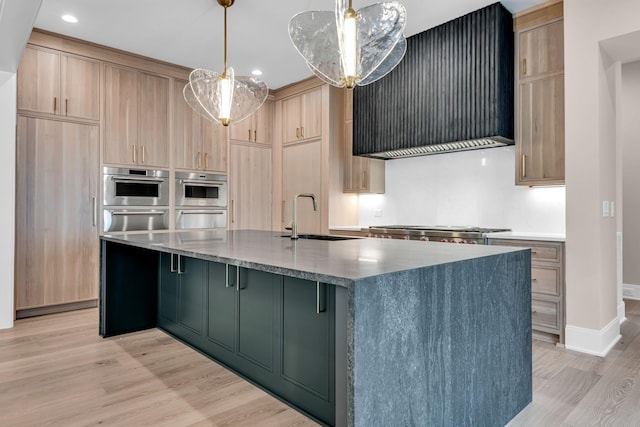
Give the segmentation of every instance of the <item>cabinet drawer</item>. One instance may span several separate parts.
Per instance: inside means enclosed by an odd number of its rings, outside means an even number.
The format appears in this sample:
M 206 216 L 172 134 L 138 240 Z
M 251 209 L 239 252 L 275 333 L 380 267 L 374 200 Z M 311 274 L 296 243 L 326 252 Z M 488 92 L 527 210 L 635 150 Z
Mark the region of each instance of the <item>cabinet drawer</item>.
M 532 295 L 532 329 L 540 329 L 548 331 L 560 331 L 560 319 L 559 302 L 555 301 L 538 299 Z
M 561 267 L 532 265 L 531 272 L 532 286 L 531 290 L 533 292 L 557 296 L 561 295 Z
M 553 242 L 525 240 L 497 239 L 491 239 L 490 237 L 489 241 L 491 245 L 511 246 L 520 247 L 527 247 L 531 248 L 531 254 L 532 262 L 538 261 L 553 262 L 562 262 L 562 252 L 563 242 Z

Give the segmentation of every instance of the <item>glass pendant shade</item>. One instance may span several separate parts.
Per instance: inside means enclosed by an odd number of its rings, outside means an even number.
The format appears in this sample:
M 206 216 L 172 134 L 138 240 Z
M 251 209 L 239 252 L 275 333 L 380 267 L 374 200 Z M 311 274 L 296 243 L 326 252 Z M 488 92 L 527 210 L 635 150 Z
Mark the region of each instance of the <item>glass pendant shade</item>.
M 209 70 L 199 69 L 194 70 L 190 73 L 189 80 L 183 90 L 185 100 L 194 110 L 205 118 L 217 121 L 226 126 L 232 123 L 240 122 L 248 117 L 261 107 L 268 95 L 268 85 L 254 77 L 244 76 L 234 76 L 233 68 L 229 67 L 224 75 Z
M 185 86 L 183 90 L 184 99 L 191 108 L 205 118 L 216 121 L 225 126 L 242 121 L 251 115 L 262 106 L 268 95 L 268 86 L 262 81 L 254 77 L 244 76 L 235 76 L 233 68 L 227 66 L 227 8 L 233 5 L 234 0 L 216 0 L 224 9 L 224 72 L 220 74 L 213 71 L 202 69 L 194 69 L 189 76 L 189 82 Z
M 303 57 L 314 74 L 324 81 L 334 86 L 352 88 L 356 85 L 366 85 L 379 79 L 395 68 L 402 59 L 406 50 L 406 40 L 403 35 L 406 19 L 406 11 L 403 5 L 395 1 L 376 4 L 362 8 L 356 12 L 342 0 L 336 0 L 336 12 L 322 11 L 310 11 L 299 13 L 292 18 L 289 24 L 289 33 L 294 46 Z

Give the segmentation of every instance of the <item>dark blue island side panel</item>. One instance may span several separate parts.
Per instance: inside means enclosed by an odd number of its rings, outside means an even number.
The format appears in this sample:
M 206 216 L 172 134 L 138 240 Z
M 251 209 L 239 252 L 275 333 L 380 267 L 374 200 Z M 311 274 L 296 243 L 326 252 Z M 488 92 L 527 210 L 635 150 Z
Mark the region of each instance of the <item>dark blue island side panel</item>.
M 347 337 L 350 348 L 348 388 L 349 425 L 362 426 L 503 426 L 532 400 L 531 316 L 530 312 L 531 288 L 530 251 L 526 250 L 369 278 L 356 282 L 349 312 L 354 331 Z

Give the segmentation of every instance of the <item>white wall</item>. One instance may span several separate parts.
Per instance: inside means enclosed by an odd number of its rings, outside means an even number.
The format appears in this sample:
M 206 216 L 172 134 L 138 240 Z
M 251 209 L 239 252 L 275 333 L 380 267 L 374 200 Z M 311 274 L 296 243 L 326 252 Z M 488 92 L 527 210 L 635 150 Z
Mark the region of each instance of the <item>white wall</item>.
M 565 190 L 563 186 L 555 187 L 533 188 L 515 186 L 515 173 L 514 146 L 450 153 L 386 161 L 386 193 L 382 195 L 360 195 L 360 224 L 364 226 L 390 224 L 423 225 L 465 225 L 487 227 L 509 228 L 515 231 L 565 234 Z
M 16 73 L 0 72 L 0 183 L 0 201 L 0 267 L 0 329 L 9 328 L 13 326 L 14 311 L 13 307 L 14 301 L 14 263 L 15 185 L 15 142 L 16 98 Z
M 623 156 L 622 157 L 622 188 L 623 212 L 622 222 L 623 244 L 623 283 L 633 285 L 640 285 L 640 226 L 640 166 L 640 61 L 622 66 L 621 108 L 621 135 Z
M 616 108 L 619 102 L 616 98 L 620 66 L 601 44 L 608 39 L 636 32 L 640 29 L 640 3 L 636 0 L 564 0 L 565 54 L 565 136 L 567 207 L 566 279 L 567 313 L 566 344 L 568 348 L 598 354 L 605 354 L 619 338 L 617 290 L 616 219 L 602 216 L 602 202 L 618 199 L 616 160 L 617 125 Z

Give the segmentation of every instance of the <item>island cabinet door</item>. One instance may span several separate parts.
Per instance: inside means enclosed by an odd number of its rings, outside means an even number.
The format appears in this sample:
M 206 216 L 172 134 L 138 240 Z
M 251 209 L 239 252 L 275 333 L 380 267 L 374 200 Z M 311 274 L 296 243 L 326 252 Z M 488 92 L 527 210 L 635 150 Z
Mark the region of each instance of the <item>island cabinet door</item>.
M 279 301 L 278 296 L 280 292 L 282 276 L 256 270 L 241 268 L 238 277 L 239 281 L 236 286 L 238 303 L 238 317 L 237 344 L 238 370 L 251 377 L 265 381 L 268 388 L 273 378 L 273 374 L 278 358 L 276 341 L 278 337 Z
M 334 290 L 333 286 L 318 282 L 284 276 L 282 298 L 282 384 L 284 396 L 301 408 L 328 424 L 333 425 L 335 421 L 334 372 L 334 329 Z
M 207 261 L 173 254 L 161 254 L 159 280 L 158 325 L 188 343 L 201 349 L 204 337 L 207 273 Z
M 208 309 L 207 348 L 212 355 L 230 366 L 235 366 L 232 358 L 235 353 L 236 321 L 236 308 L 237 278 L 238 268 L 227 264 L 210 262 L 209 266 L 208 295 Z

